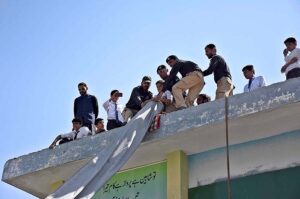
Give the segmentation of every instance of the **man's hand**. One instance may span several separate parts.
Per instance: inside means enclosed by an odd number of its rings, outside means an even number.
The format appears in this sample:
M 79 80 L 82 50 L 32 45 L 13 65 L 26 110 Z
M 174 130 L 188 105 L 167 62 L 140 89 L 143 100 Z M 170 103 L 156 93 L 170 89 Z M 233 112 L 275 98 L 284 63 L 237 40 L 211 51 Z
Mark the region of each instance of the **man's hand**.
M 283 55 L 286 57 L 288 53 L 288 49 L 284 49 L 283 51 Z
M 151 101 L 151 99 L 149 100 L 147 100 L 141 103 L 141 104 L 142 109 L 149 101 Z
M 281 72 L 282 73 L 284 73 L 286 69 L 288 66 L 286 63 L 283 67 L 282 65 Z
M 61 139 L 61 135 L 58 135 L 55 139 L 51 144 L 49 147 L 49 149 L 53 149 L 54 147 L 55 145 L 56 147 L 56 142 Z
M 281 72 L 284 73 L 287 67 L 292 64 L 298 61 L 298 58 L 297 57 L 293 57 L 290 61 L 283 66 L 282 65 Z
M 160 97 L 158 96 L 156 96 L 152 98 L 153 101 L 158 102 L 160 99 Z

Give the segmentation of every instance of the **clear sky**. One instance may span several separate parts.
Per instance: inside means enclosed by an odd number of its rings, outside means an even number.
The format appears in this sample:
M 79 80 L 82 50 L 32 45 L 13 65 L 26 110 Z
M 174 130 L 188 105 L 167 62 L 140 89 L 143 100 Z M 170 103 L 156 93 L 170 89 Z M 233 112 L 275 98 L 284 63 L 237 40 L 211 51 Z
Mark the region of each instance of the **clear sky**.
M 187 1 L 179 0 L 165 1 L 161 0 L 143 1 L 139 0 L 125 1 L 93 0 L 86 1 L 72 0 L 0 0 L 0 72 L 3 90 L 0 94 L 0 107 L 2 127 L 1 137 L 0 164 L 2 169 L 6 160 L 46 148 L 59 133 L 65 133 L 71 131 L 71 121 L 73 117 L 73 101 L 78 95 L 77 84 L 82 81 L 88 84 L 90 94 L 97 96 L 100 106 L 100 117 L 107 118 L 101 103 L 108 99 L 111 90 L 118 89 L 124 93 L 124 97 L 120 100 L 122 104 L 126 103 L 133 87 L 139 85 L 143 76 L 148 75 L 152 77 L 153 81 L 150 91 L 156 93 L 155 83 L 159 78 L 156 73 L 157 66 L 165 63 L 166 56 L 174 54 L 182 59 L 194 61 L 203 69 L 207 68 L 209 61 L 204 53 L 205 44 L 214 43 L 217 47 L 218 53 L 225 58 L 231 70 L 236 89 L 234 93 L 241 93 L 246 82 L 240 69 L 247 64 L 254 64 L 257 75 L 263 75 L 269 85 L 286 79 L 280 72 L 280 68 L 284 64 L 282 52 L 284 47 L 283 41 L 288 37 L 292 36 L 300 40 L 300 2 L 296 0 L 254 0 L 245 2 L 234 0 L 223 1 L 219 0 L 214 1 L 192 0 Z M 0 186 L 0 198 L 25 199 L 34 197 L 1 181 Z M 203 91 L 214 98 L 216 86 L 211 75 L 205 78 L 206 85 Z

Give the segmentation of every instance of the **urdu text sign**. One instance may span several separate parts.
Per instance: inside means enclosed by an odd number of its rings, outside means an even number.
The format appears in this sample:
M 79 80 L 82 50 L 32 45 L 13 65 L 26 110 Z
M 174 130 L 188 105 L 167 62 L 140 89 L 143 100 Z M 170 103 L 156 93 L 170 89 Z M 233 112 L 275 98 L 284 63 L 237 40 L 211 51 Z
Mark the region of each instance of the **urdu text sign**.
M 156 164 L 128 170 L 123 172 L 118 173 L 109 180 L 95 195 L 92 199 L 154 199 L 165 199 L 167 196 L 167 189 L 166 162 Z

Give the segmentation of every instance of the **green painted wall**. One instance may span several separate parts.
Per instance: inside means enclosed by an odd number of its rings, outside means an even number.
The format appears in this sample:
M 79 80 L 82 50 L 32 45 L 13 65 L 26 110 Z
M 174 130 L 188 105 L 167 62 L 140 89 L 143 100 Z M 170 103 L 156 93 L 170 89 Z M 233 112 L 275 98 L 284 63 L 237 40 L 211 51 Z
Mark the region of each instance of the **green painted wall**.
M 160 163 L 132 169 L 126 171 L 120 172 L 115 175 L 96 193 L 93 199 L 166 199 L 167 195 L 167 179 L 166 175 L 167 167 L 167 163 L 165 162 Z
M 264 173 L 245 177 L 232 180 L 232 199 L 300 199 L 300 167 L 293 168 Z M 223 181 L 212 184 L 189 189 L 189 199 L 227 199 L 227 185 L 226 181 Z

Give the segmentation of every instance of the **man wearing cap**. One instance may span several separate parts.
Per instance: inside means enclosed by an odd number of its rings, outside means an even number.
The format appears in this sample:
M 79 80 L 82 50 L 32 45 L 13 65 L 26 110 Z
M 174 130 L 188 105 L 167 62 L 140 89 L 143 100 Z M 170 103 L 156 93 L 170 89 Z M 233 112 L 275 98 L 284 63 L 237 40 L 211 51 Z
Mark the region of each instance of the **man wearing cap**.
M 122 114 L 121 114 L 123 110 L 123 106 L 118 103 L 118 99 L 124 95 L 117 90 L 113 90 L 110 94 L 110 99 L 105 102 L 104 102 L 103 106 L 107 113 L 107 120 L 108 118 L 107 126 L 107 130 L 109 130 L 120 127 L 124 125 L 124 120 Z
M 98 115 L 98 102 L 96 97 L 87 93 L 88 88 L 86 84 L 83 82 L 82 82 L 78 84 L 78 89 L 81 96 L 77 97 L 74 102 L 74 117 L 80 119 L 82 123 L 82 126 L 86 126 L 91 130 L 93 124 L 95 119 Z
M 216 51 L 216 46 L 213 44 L 209 44 L 205 47 L 205 51 L 206 55 L 210 61 L 209 67 L 204 71 L 203 70 L 203 75 L 206 76 L 210 75 L 210 74 L 214 73 L 214 81 L 216 82 L 217 86 L 216 95 L 216 99 L 219 99 L 224 97 L 233 95 L 233 91 L 234 87 L 232 83 L 230 71 L 224 59 L 220 56 L 216 54 L 217 50 Z
M 178 82 L 172 87 L 172 92 L 175 99 L 175 105 L 178 110 L 183 109 L 187 107 L 193 106 L 195 100 L 200 92 L 203 88 L 205 83 L 203 77 L 201 69 L 194 62 L 181 60 L 177 58 L 178 57 L 174 55 L 170 55 L 166 60 L 167 64 L 172 68 L 169 76 L 165 81 L 165 86 L 164 90 L 170 86 L 175 79 L 178 72 L 180 72 L 182 79 Z M 183 93 L 183 92 L 187 90 L 189 91 L 186 98 L 184 100 Z
M 244 87 L 244 92 L 249 92 L 262 87 L 266 86 L 265 80 L 263 76 L 259 76 L 255 77 L 255 73 L 253 65 L 246 65 L 242 70 L 245 77 L 245 78 L 249 80 L 248 85 L 247 83 Z
M 167 67 L 164 65 L 159 65 L 157 69 L 157 73 L 160 77 L 162 80 L 166 81 L 166 80 L 169 76 Z M 177 75 L 176 77 L 175 75 L 175 78 L 171 80 L 170 81 L 168 85 L 169 86 L 165 88 L 165 89 L 170 91 L 171 93 L 173 85 L 174 85 L 180 80 Z
M 141 110 L 144 105 L 151 99 L 152 99 L 153 95 L 149 90 L 151 83 L 151 77 L 147 76 L 144 76 L 142 80 L 141 85 L 134 88 L 132 91 L 129 101 L 128 101 L 124 110 L 122 114 L 124 119 L 124 122 L 128 122 L 129 118 L 131 118 L 140 110 Z

